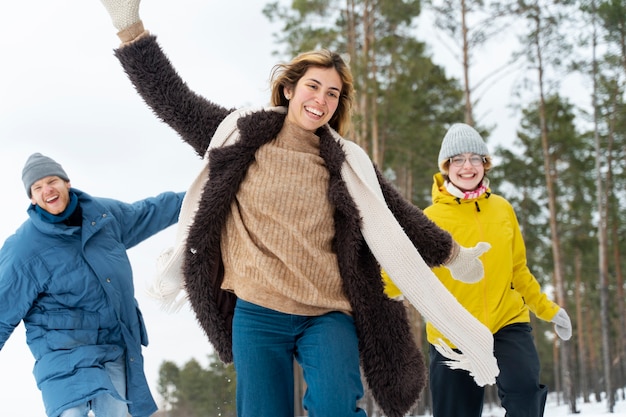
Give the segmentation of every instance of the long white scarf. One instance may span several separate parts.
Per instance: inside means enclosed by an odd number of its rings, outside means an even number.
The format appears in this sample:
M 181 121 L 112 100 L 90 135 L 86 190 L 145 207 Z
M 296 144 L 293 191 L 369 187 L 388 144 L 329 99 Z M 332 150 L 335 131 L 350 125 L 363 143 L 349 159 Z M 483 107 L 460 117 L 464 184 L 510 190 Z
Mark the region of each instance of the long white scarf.
M 387 206 L 372 163 L 364 150 L 354 143 L 344 139 L 331 128 L 334 137 L 341 145 L 347 157 L 340 173 L 362 217 L 361 231 L 370 249 L 382 267 L 413 306 L 444 335 L 459 348 L 462 354 L 452 351 L 443 341 L 435 347 L 445 356 L 450 359 L 447 363 L 451 368 L 468 370 L 479 386 L 493 384 L 499 371 L 493 353 L 493 337 L 490 331 L 468 312 L 441 283 L 424 261 Z M 149 293 L 161 301 L 164 308 L 176 312 L 186 301 L 183 280 L 183 264 L 185 241 L 199 203 L 202 191 L 209 175 L 208 164 L 208 154 L 212 149 L 234 143 L 240 138 L 236 120 L 242 116 L 260 110 L 260 108 L 246 108 L 234 112 L 225 118 L 218 128 L 205 155 L 206 164 L 191 185 L 183 202 L 179 219 L 175 247 L 166 250 L 157 261 L 158 276 Z M 265 109 L 284 113 L 286 109 L 282 107 Z

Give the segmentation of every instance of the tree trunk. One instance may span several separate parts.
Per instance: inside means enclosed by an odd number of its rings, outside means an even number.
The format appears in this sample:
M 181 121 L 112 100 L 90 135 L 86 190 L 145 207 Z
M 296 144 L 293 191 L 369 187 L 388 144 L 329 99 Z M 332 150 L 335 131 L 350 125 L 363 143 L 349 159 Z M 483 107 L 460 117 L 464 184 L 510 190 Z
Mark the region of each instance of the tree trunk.
M 302 405 L 302 400 L 304 396 L 306 389 L 306 384 L 304 380 L 303 373 L 301 366 L 294 360 L 294 400 L 294 416 L 303 416 L 307 415 Z
M 371 123 L 370 130 L 371 134 L 372 152 L 371 157 L 373 161 L 378 167 L 382 167 L 383 163 L 383 156 L 380 150 L 378 118 L 378 106 L 377 81 L 373 75 L 371 78 L 371 88 L 369 92 L 370 108 L 371 110 L 368 119 Z M 376 48 L 374 30 L 375 22 L 373 22 L 374 18 L 374 14 L 372 13 L 369 27 L 369 31 L 371 54 L 372 57 L 370 62 L 371 74 L 377 74 L 378 70 L 375 57 L 376 55 Z
M 597 84 L 598 72 L 596 54 L 596 48 L 597 36 L 595 30 L 595 18 L 594 18 L 592 42 L 593 64 L 593 92 L 592 96 L 594 127 L 595 151 L 596 191 L 598 219 L 598 264 L 600 299 L 600 317 L 602 337 L 602 351 L 604 374 L 604 385 L 607 398 L 607 409 L 612 414 L 614 406 L 614 400 L 611 373 L 610 333 L 608 279 L 608 247 L 606 213 L 606 205 L 602 171 L 601 154 L 602 156 L 598 122 L 599 118 L 597 100 L 598 91 Z M 592 7 L 595 11 L 595 1 L 592 1 Z
M 564 294 L 563 269 L 561 254 L 561 246 L 557 224 L 556 196 L 555 187 L 557 173 L 552 164 L 546 118 L 546 109 L 544 89 L 544 70 L 541 44 L 542 22 L 538 12 L 535 18 L 536 29 L 535 47 L 538 75 L 539 98 L 541 138 L 548 203 L 550 218 L 550 225 L 554 271 L 553 277 L 557 303 L 562 307 L 566 306 Z M 561 376 L 564 394 L 569 403 L 571 413 L 577 413 L 576 404 L 576 399 L 571 380 L 569 363 L 568 344 L 561 341 L 560 348 Z
M 598 356 L 596 343 L 594 343 L 597 339 L 597 322 L 599 318 L 594 314 L 595 308 L 590 305 L 591 301 L 587 300 L 586 310 L 588 314 L 585 315 L 585 326 L 588 330 L 586 333 L 587 345 L 589 349 L 589 355 L 588 359 L 590 372 L 591 390 L 592 388 L 594 396 L 596 403 L 601 401 L 600 372 L 601 365 Z
M 620 203 L 612 196 L 619 195 L 619 190 L 614 189 L 613 176 L 613 151 L 616 133 L 616 126 L 620 113 L 618 101 L 621 101 L 622 91 L 616 88 L 612 93 L 612 108 L 610 112 L 608 142 L 606 145 L 607 165 L 606 183 L 604 196 L 607 233 L 607 240 L 606 245 L 609 245 L 608 235 L 610 230 L 613 252 L 613 269 L 615 277 L 617 325 L 615 327 L 617 335 L 615 346 L 617 357 L 620 365 L 615 368 L 619 373 L 620 377 L 616 386 L 623 386 L 626 369 L 626 311 L 624 295 L 624 285 L 621 266 L 620 247 L 620 243 L 618 227 L 620 223 L 619 217 L 616 213 L 616 209 L 619 209 Z M 607 259 L 607 272 L 609 263 Z M 607 258 L 609 250 L 607 246 Z
M 584 403 L 589 403 L 589 391 L 586 355 L 586 345 L 584 336 L 585 332 L 583 324 L 583 310 L 585 307 L 582 301 L 583 284 L 582 283 L 582 256 L 580 250 L 576 250 L 575 261 L 575 278 L 576 283 L 575 287 L 576 321 L 575 333 L 577 336 L 578 350 L 577 354 L 578 360 L 579 373 L 578 377 L 580 390 L 582 397 Z
M 618 341 L 620 349 L 620 362 L 622 373 L 622 378 L 619 386 L 623 386 L 626 380 L 626 308 L 625 304 L 624 283 L 621 266 L 620 243 L 618 233 L 618 222 L 615 218 L 611 227 L 613 254 L 614 261 L 613 263 L 616 280 L 616 293 L 618 313 L 617 314 L 619 322 L 618 327 Z
M 462 54 L 463 60 L 462 65 L 463 69 L 464 89 L 464 96 L 465 104 L 464 115 L 465 123 L 474 127 L 473 110 L 471 95 L 471 90 L 469 78 L 469 71 L 471 66 L 470 59 L 470 47 L 468 37 L 468 32 L 469 30 L 467 20 L 467 13 L 468 13 L 466 0 L 461 0 L 461 22 L 462 44 Z
M 557 396 L 557 404 L 560 405 L 563 397 L 563 390 L 561 378 L 560 368 L 560 351 L 558 341 L 558 337 L 556 337 L 553 342 L 552 346 L 553 358 L 553 363 L 554 363 L 553 367 L 555 384 L 555 389 Z

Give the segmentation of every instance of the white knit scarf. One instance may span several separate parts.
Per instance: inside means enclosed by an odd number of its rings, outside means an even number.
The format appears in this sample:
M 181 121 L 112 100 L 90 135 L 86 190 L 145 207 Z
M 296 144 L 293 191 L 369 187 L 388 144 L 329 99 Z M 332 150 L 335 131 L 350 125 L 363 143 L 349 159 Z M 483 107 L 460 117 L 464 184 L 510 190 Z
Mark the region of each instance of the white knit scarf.
M 372 162 L 362 148 L 354 143 L 344 139 L 331 128 L 334 137 L 341 145 L 347 157 L 340 173 L 362 217 L 362 233 L 370 249 L 382 267 L 412 305 L 463 353 L 454 352 L 443 341 L 435 347 L 445 356 L 451 360 L 446 363 L 452 368 L 468 370 L 479 386 L 493 384 L 499 371 L 493 353 L 493 337 L 490 331 L 468 312 L 440 282 L 422 258 L 386 204 Z M 175 247 L 165 251 L 158 259 L 158 276 L 150 291 L 151 295 L 161 300 L 164 308 L 174 312 L 187 301 L 183 286 L 183 257 L 187 232 L 192 223 L 208 176 L 208 154 L 212 149 L 234 143 L 240 138 L 236 120 L 242 116 L 263 109 L 257 108 L 246 108 L 234 112 L 225 118 L 216 131 L 205 156 L 207 162 L 190 187 L 183 202 L 179 219 Z M 264 109 L 286 113 L 284 106 Z

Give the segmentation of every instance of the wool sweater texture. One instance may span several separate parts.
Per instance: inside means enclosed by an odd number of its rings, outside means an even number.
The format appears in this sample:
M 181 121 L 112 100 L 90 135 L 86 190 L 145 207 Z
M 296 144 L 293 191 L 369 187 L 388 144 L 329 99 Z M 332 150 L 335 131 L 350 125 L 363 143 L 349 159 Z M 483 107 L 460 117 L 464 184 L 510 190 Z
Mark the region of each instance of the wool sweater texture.
M 319 154 L 319 138 L 314 134 L 286 121 L 276 139 L 260 148 L 233 202 L 221 239 L 225 273 L 222 289 L 233 291 L 240 298 L 264 307 L 290 314 L 305 315 L 319 315 L 332 311 L 351 311 L 350 304 L 343 292 L 336 255 L 331 247 L 334 234 L 333 209 L 327 197 L 329 175 Z

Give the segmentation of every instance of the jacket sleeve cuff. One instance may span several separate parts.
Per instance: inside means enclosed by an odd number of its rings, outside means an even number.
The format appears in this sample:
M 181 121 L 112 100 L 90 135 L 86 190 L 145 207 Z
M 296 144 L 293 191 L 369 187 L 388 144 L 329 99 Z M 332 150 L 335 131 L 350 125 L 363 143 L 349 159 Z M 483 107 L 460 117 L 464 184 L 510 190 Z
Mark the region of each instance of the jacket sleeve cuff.
M 445 266 L 449 265 L 459 254 L 460 250 L 460 246 L 453 238 L 452 240 L 452 244 L 449 256 L 447 258 L 443 264 Z
M 140 19 L 139 21 L 128 27 L 122 30 L 120 30 L 117 34 L 122 42 L 122 46 L 126 45 L 148 34 L 148 31 L 144 29 L 143 23 Z

